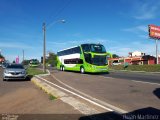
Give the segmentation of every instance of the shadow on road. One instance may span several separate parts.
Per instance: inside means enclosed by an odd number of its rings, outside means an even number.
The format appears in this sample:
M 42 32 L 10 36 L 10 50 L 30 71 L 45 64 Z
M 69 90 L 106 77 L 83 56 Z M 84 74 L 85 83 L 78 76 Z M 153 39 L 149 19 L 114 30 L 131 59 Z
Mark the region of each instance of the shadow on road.
M 78 119 L 81 120 L 160 120 L 160 110 L 159 110 L 155 108 L 149 107 L 147 108 L 139 109 L 128 113 L 119 115 L 113 112 L 109 112 L 98 114 L 93 115 L 89 116 L 83 116 Z
M 153 91 L 154 95 L 156 95 L 160 100 L 160 88 L 157 88 Z
M 92 75 L 102 75 L 111 74 L 109 72 L 105 72 L 97 73 L 91 73 L 87 72 L 83 74 Z M 54 73 L 59 72 L 64 72 L 77 73 L 82 74 L 78 71 L 72 71 L 68 70 L 62 71 L 58 70 L 55 72 L 54 70 Z

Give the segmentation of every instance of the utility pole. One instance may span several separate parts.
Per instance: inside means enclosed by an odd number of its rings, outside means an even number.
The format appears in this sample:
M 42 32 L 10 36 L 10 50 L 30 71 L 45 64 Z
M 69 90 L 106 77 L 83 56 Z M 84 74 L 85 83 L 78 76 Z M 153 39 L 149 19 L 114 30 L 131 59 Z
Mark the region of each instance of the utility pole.
M 156 58 L 157 60 L 156 59 L 157 64 L 159 64 L 159 60 L 158 53 L 158 40 L 156 38 L 155 42 L 156 40 Z
M 46 72 L 46 25 L 44 21 L 42 30 L 43 29 L 43 36 L 44 36 L 44 39 L 43 39 L 43 72 Z M 65 23 L 65 20 L 58 20 L 58 21 L 54 22 L 55 25 L 57 22 Z M 47 26 L 49 26 L 47 25 Z M 53 25 L 53 24 L 52 24 Z M 48 28 L 48 27 L 47 28 Z
M 43 26 L 43 33 L 44 37 L 43 42 L 43 72 L 46 72 L 46 60 L 45 62 L 46 56 L 46 25 L 44 21 Z

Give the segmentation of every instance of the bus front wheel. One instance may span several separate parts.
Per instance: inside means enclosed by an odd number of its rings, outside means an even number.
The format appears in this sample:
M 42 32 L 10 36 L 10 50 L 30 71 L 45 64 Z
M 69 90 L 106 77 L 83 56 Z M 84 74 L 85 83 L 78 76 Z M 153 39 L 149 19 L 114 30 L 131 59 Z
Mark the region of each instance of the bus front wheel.
M 85 72 L 85 71 L 84 67 L 82 67 L 81 66 L 80 71 L 83 75 Z

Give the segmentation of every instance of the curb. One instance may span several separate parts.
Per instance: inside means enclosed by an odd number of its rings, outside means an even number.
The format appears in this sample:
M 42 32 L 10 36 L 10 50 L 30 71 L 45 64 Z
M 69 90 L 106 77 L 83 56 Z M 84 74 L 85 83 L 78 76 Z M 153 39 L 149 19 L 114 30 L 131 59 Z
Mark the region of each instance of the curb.
M 57 98 L 68 96 L 66 94 L 54 88 L 47 84 L 48 83 L 43 82 L 36 77 L 33 77 L 31 80 L 33 83 L 41 89 L 45 91 L 47 94 L 55 96 Z
M 52 95 L 59 99 L 63 102 L 71 106 L 75 109 L 82 113 L 83 114 L 88 115 L 99 114 L 100 112 L 93 108 L 88 106 L 87 104 L 81 102 L 77 99 L 73 97 L 72 97 L 65 93 L 51 86 L 45 82 L 42 81 L 44 80 L 40 80 L 40 76 L 42 75 L 38 76 L 40 75 L 34 77 L 31 79 L 31 83 L 32 82 L 37 86 L 46 92 L 47 94 Z

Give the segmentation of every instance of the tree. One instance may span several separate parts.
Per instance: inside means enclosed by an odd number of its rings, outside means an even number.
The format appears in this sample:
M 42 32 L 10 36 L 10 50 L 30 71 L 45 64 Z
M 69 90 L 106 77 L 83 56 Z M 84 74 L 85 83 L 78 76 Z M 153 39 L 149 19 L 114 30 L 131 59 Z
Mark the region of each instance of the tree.
M 113 58 L 117 58 L 120 57 L 116 54 L 113 54 L 112 56 Z
M 0 53 L 0 58 L 4 58 L 5 57 L 1 54 Z
M 28 65 L 30 61 L 31 60 L 25 60 L 23 61 L 22 62 L 23 65 Z
M 54 67 L 55 66 L 57 65 L 57 55 L 54 53 L 50 52 L 49 55 L 50 56 L 46 59 L 46 63 L 49 64 Z

